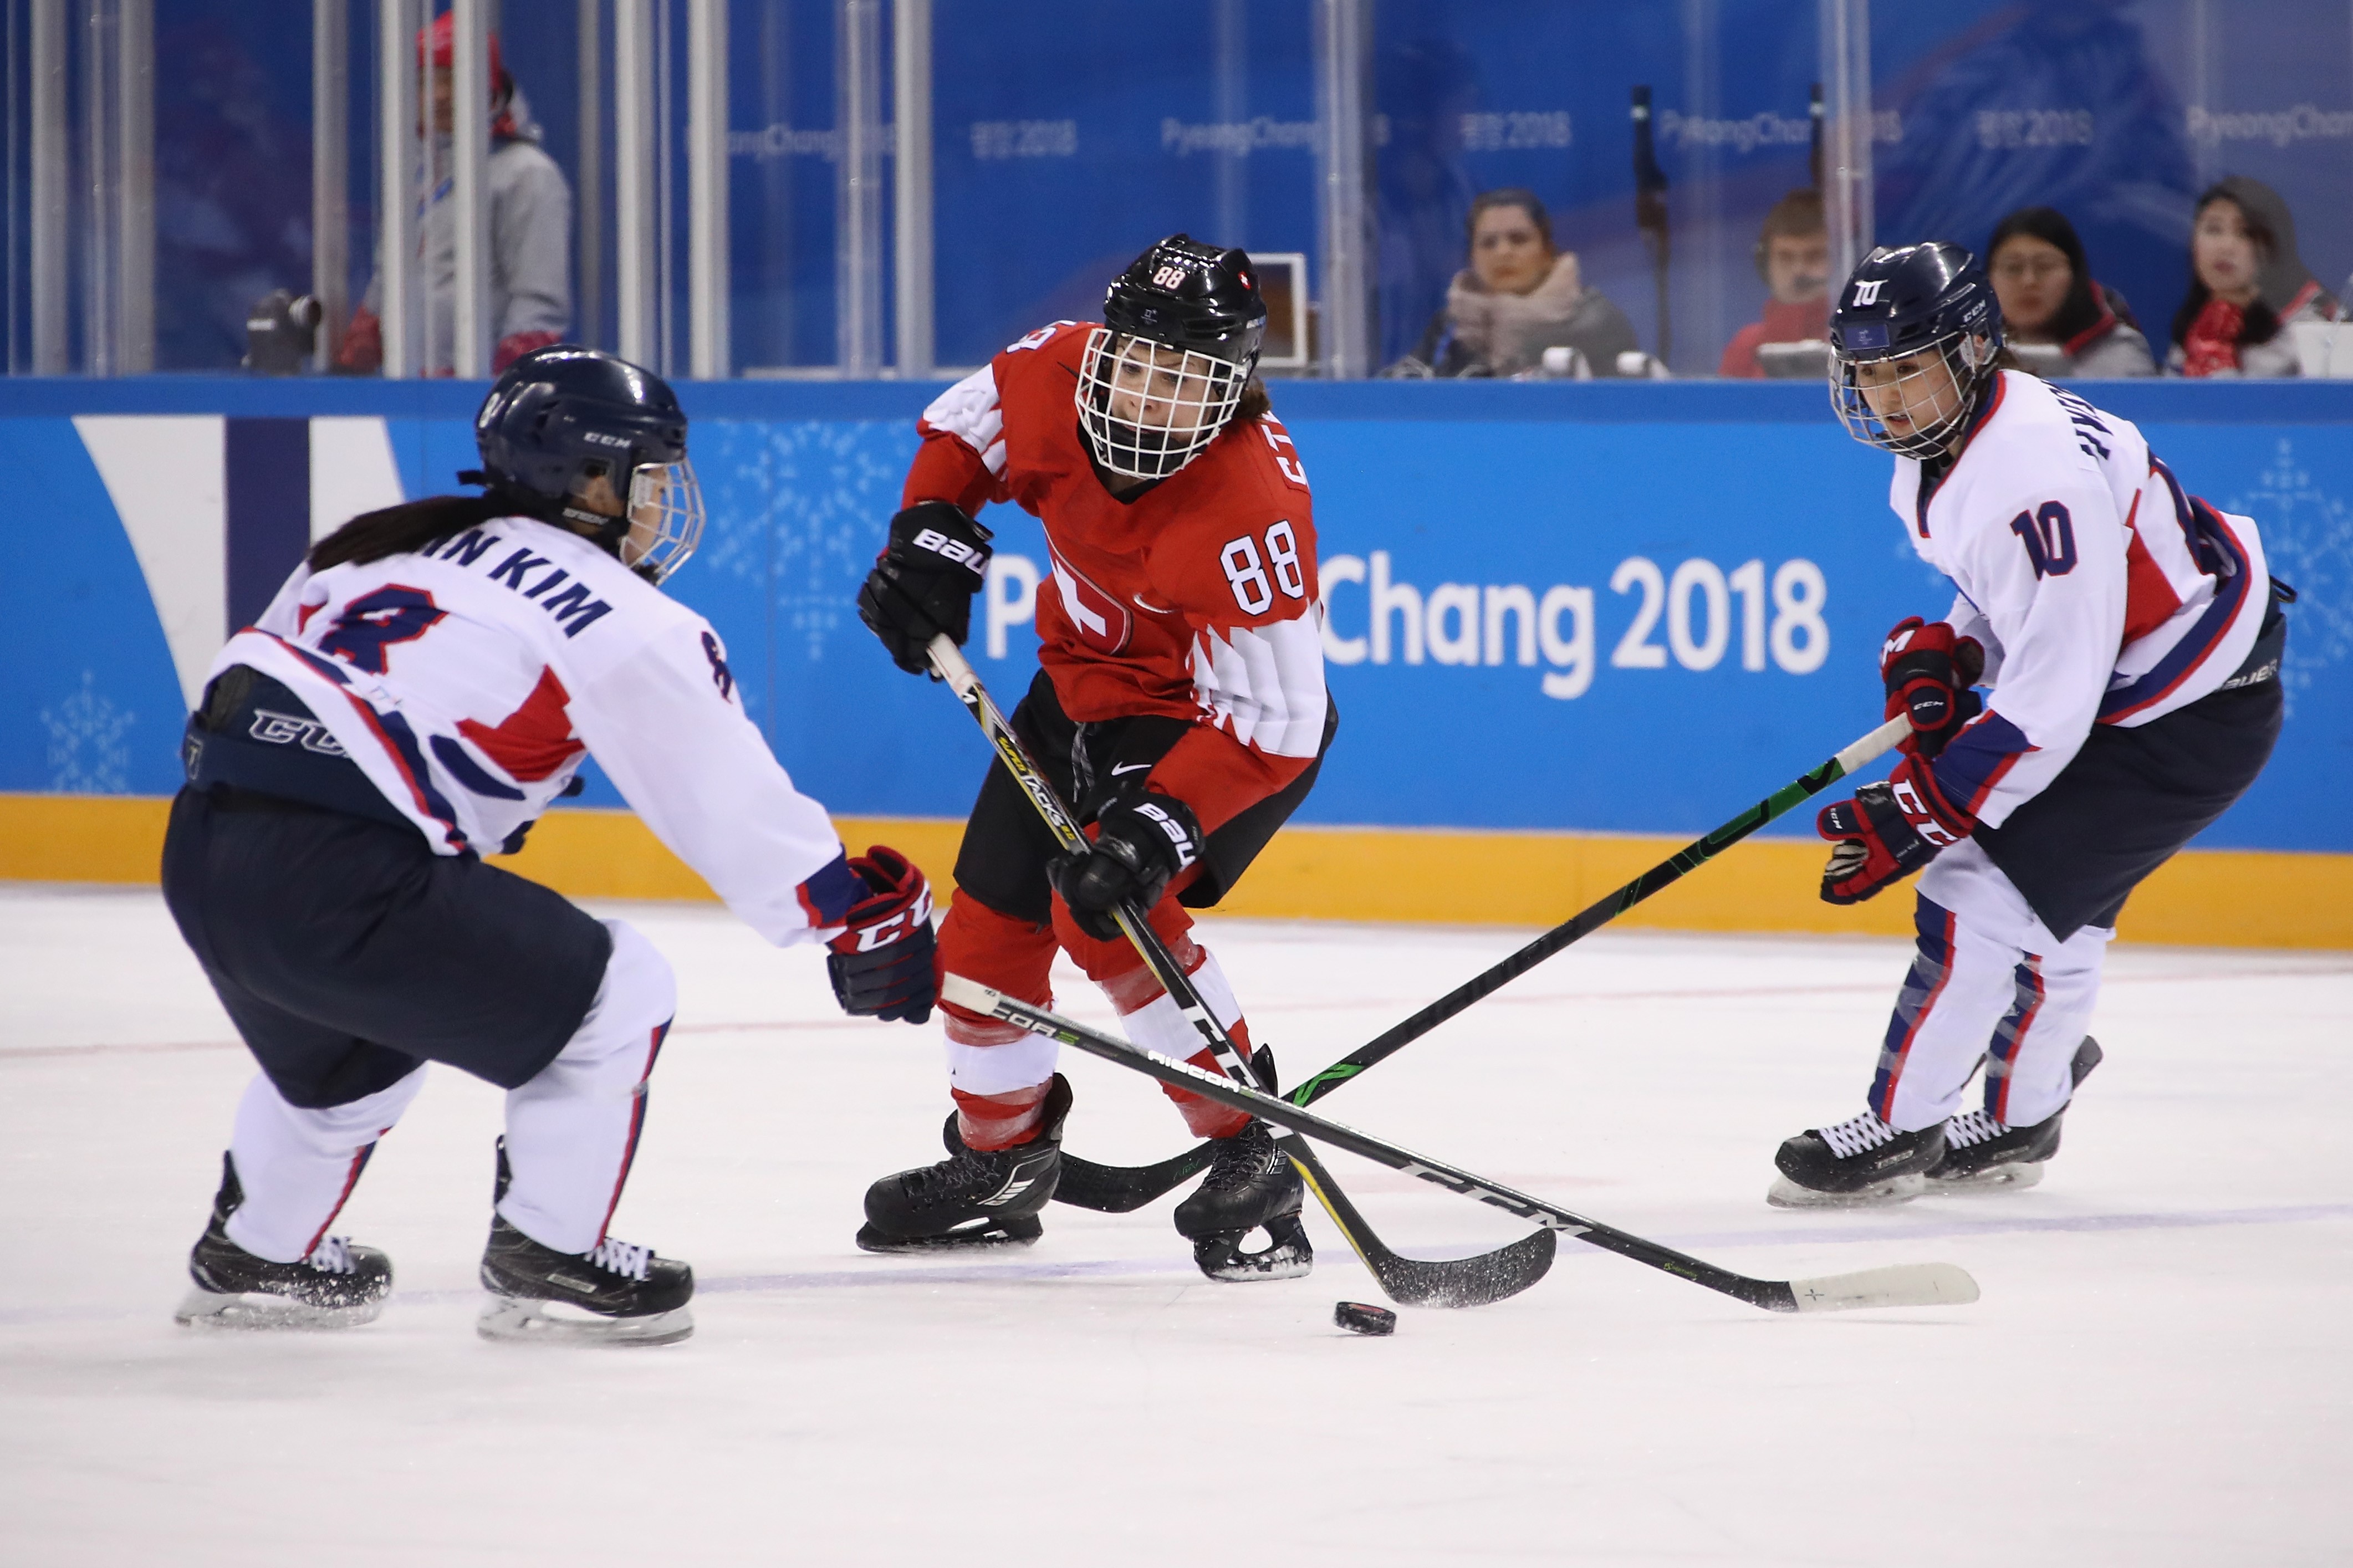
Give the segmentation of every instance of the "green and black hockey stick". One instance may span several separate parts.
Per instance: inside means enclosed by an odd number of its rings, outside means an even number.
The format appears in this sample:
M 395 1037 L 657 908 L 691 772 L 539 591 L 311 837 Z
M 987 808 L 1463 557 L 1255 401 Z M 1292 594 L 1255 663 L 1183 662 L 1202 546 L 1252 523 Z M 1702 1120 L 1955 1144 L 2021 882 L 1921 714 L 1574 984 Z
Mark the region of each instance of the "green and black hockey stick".
M 1762 800 L 1324 1069 L 1299 1082 L 1282 1097 L 1298 1106 L 1308 1106 L 1563 950 L 1694 870 L 1771 821 L 1894 748 L 1910 731 L 1909 719 L 1899 715 Z M 1058 1201 L 1104 1212 L 1125 1212 L 1150 1203 L 1208 1164 L 1211 1151 L 1203 1143 L 1151 1166 L 1129 1167 L 1103 1165 L 1065 1155 Z
M 1290 1130 L 1477 1200 L 1567 1236 L 1767 1310 L 1808 1312 L 1879 1308 L 1967 1304 L 1979 1298 L 1975 1279 L 1956 1265 L 1938 1263 L 1892 1266 L 1846 1274 L 1791 1280 L 1756 1279 L 1738 1274 L 1316 1114 L 1285 1099 L 1277 1099 L 1010 997 L 961 976 L 949 973 L 943 984 L 943 997 L 963 1007 L 1022 1027 Z
M 1433 1261 L 1407 1258 L 1385 1246 L 1324 1169 L 1314 1150 L 1280 1122 L 1269 1122 L 1281 1149 L 1387 1294 L 1401 1304 L 1451 1307 L 1482 1305 L 1528 1289 L 1548 1270 L 1557 1246 L 1552 1231 L 1544 1228 L 1504 1248 L 1466 1259 Z M 971 712 L 1009 773 L 1033 804 L 1062 850 L 1077 849 L 1086 843 L 1082 831 L 954 642 L 944 635 L 934 638 L 928 650 L 933 668 Z M 1113 910 L 1113 919 L 1228 1075 L 1204 1078 L 1247 1086 L 1257 1099 L 1260 1079 L 1139 910 L 1125 904 Z

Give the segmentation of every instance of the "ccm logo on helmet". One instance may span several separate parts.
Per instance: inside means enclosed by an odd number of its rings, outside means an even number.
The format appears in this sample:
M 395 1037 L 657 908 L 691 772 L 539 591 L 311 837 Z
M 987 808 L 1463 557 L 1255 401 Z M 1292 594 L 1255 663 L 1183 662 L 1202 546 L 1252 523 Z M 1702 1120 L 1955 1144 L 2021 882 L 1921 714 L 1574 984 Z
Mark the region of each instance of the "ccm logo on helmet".
M 959 563 L 969 563 L 976 559 L 980 552 L 972 545 L 950 538 L 933 529 L 926 528 L 918 532 L 913 542 L 915 548 L 925 550 Z
M 598 431 L 589 430 L 582 433 L 584 438 L 587 443 L 626 447 L 633 444 L 630 439 Z
M 1856 281 L 1853 298 L 1851 302 L 1854 306 L 1865 306 L 1878 303 L 1880 295 L 1887 279 L 1866 279 Z

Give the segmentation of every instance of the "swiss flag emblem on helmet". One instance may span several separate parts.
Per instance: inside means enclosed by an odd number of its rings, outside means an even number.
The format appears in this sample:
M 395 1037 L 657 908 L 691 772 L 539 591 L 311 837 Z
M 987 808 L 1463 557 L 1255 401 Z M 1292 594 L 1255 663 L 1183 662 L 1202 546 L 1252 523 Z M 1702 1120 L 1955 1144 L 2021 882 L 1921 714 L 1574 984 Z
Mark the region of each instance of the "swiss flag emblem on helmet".
M 1052 574 L 1065 613 L 1085 643 L 1108 654 L 1124 652 L 1132 636 L 1133 623 L 1128 608 L 1081 574 L 1049 547 Z

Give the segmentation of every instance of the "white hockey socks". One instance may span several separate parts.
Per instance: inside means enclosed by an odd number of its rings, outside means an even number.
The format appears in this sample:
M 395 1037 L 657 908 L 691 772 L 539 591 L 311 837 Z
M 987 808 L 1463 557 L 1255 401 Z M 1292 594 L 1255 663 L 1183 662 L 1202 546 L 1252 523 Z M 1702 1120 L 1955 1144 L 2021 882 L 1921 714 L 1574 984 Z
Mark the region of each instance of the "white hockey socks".
M 650 942 L 624 921 L 607 921 L 615 945 L 594 1004 L 571 1040 L 548 1066 L 506 1097 L 506 1146 L 512 1179 L 497 1212 L 526 1237 L 559 1252 L 585 1255 L 600 1243 L 628 1176 L 643 1123 L 647 1082 L 677 1005 L 672 970 Z
M 257 1074 L 243 1096 L 237 1113 L 230 1149 L 244 1198 L 225 1226 L 229 1240 L 253 1256 L 279 1264 L 301 1261 L 325 1238 L 327 1229 L 353 1190 L 375 1142 L 396 1123 L 422 1086 L 426 1069 L 422 1064 L 388 1088 L 347 1104 L 315 1110 L 289 1104 L 264 1075 Z

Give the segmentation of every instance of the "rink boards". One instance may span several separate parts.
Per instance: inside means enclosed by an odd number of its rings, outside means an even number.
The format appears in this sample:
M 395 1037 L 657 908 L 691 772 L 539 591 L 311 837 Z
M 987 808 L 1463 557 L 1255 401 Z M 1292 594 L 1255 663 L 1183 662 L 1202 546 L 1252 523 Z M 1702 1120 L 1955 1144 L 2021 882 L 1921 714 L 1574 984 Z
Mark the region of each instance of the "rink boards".
M 1845 439 L 1813 385 L 1283 384 L 1274 397 L 1314 489 L 1329 678 L 1343 725 L 1314 795 L 1226 907 L 1261 915 L 1522 922 L 1557 920 L 1869 729 L 1877 718 L 1876 641 L 1899 616 L 1943 613 L 1951 590 L 1914 558 L 1886 502 L 1887 460 Z M 478 386 L 160 379 L 0 384 L 0 451 L 16 481 L 18 546 L 0 584 L 12 626 L 0 689 L 0 877 L 150 880 L 184 709 L 220 640 L 264 605 L 307 541 L 360 510 L 446 489 L 473 459 L 469 422 Z M 855 619 L 850 601 L 897 500 L 925 385 L 736 383 L 684 387 L 711 522 L 704 548 L 673 586 L 720 629 L 749 710 L 798 783 L 844 818 L 846 837 L 890 837 L 944 872 L 986 752 L 948 696 L 892 669 Z M 2138 422 L 2189 489 L 2261 524 L 2275 574 L 2299 586 L 2285 679 L 2291 718 L 2275 760 L 2252 793 L 2136 900 L 2124 929 L 2142 940 L 2353 947 L 2353 829 L 2332 787 L 2353 763 L 2353 384 L 2087 384 L 2091 400 Z M 1641 911 L 1651 922 L 1713 930 L 1900 931 L 1908 900 L 1835 912 L 1812 898 L 1819 858 L 1806 812 Z M 707 896 L 594 779 L 583 807 L 554 815 L 517 866 L 579 895 Z M 1035 521 L 997 507 L 998 561 L 974 624 L 974 664 L 1008 706 L 1034 671 L 1034 596 L 1056 591 Z

